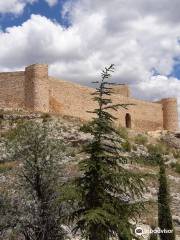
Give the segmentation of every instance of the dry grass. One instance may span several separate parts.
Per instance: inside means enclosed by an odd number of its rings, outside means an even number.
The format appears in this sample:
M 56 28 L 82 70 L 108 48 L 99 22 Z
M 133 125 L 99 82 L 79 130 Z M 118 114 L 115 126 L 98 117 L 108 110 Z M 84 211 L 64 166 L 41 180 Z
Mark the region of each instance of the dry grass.
M 15 161 L 11 162 L 0 163 L 0 174 L 3 173 L 4 173 L 13 169 L 17 166 L 17 162 Z

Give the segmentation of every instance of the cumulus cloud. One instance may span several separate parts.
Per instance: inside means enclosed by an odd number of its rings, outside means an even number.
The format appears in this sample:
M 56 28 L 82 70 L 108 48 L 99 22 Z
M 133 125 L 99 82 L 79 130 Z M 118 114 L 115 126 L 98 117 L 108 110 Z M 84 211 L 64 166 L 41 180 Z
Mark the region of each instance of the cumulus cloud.
M 62 16 L 70 21 L 70 28 L 65 28 L 58 23 L 39 15 L 34 15 L 20 26 L 8 28 L 5 32 L 0 32 L 0 70 L 9 69 L 18 69 L 22 68 L 26 65 L 37 62 L 45 62 L 50 64 L 50 74 L 69 80 L 80 82 L 89 86 L 91 81 L 98 77 L 99 70 L 113 62 L 116 66 L 116 71 L 114 76 L 114 80 L 130 84 L 133 91 L 134 96 L 143 98 L 149 100 L 156 100 L 163 97 L 175 96 L 180 99 L 180 81 L 176 78 L 170 77 L 175 65 L 180 56 L 180 17 L 179 12 L 180 4 L 180 0 L 161 0 L 157 1 L 153 0 L 146 1 L 142 0 L 114 0 L 112 1 L 100 0 L 93 1 L 89 0 L 68 0 L 64 5 L 62 12 Z
M 147 79 L 144 81 L 139 82 L 138 84 L 133 86 L 133 89 L 135 97 L 142 98 L 152 101 L 152 100 L 156 101 L 162 98 L 176 97 L 178 102 L 178 106 L 179 120 L 180 123 L 180 82 L 177 78 L 171 77 L 168 78 L 167 76 L 157 75 L 158 76 L 154 76 L 149 79 Z
M 50 7 L 55 6 L 58 2 L 58 0 L 45 0 L 48 4 Z
M 64 30 L 60 25 L 51 21 L 45 17 L 38 15 L 32 15 L 30 19 L 21 26 L 8 28 L 5 33 L 0 33 L 0 66 L 4 68 L 5 67 L 14 68 L 19 67 L 36 62 L 46 62 L 50 64 L 59 61 L 71 61 L 74 59 L 82 58 L 82 54 L 80 46 L 81 45 L 79 37 L 75 32 L 75 29 Z M 77 49 L 79 49 L 79 54 L 77 50 Z
M 0 2 L 0 13 L 3 14 L 10 13 L 15 14 L 19 14 L 23 12 L 25 6 L 29 3 L 31 4 L 37 0 L 4 0 L 6 1 L 2 0 Z

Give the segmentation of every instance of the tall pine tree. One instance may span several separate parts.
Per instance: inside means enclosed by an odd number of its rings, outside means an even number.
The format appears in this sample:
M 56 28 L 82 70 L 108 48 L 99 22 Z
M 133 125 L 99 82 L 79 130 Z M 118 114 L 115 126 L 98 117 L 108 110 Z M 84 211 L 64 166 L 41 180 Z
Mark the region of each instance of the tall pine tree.
M 167 180 L 166 175 L 165 165 L 162 156 L 159 156 L 159 166 L 160 170 L 159 175 L 159 183 L 158 202 L 158 224 L 160 229 L 163 230 L 172 230 L 172 233 L 161 233 L 160 235 L 160 239 L 163 240 L 175 240 L 175 233 L 174 231 L 172 217 L 170 207 L 170 197 Z
M 78 208 L 73 214 L 73 219 L 76 218 L 76 225 L 75 230 L 80 230 L 83 237 L 89 240 L 106 240 L 113 236 L 119 237 L 117 239 L 129 240 L 133 238 L 133 226 L 130 222 L 139 212 L 141 204 L 136 200 L 141 198 L 144 187 L 144 184 L 138 175 L 128 170 L 124 166 L 127 160 L 122 153 L 122 140 L 113 124 L 116 119 L 112 114 L 113 111 L 116 111 L 120 108 L 127 109 L 128 104 L 113 104 L 110 96 L 112 93 L 114 83 L 108 82 L 114 69 L 114 65 L 111 66 L 102 71 L 101 80 L 94 83 L 99 85 L 98 86 L 93 94 L 94 100 L 97 104 L 97 108 L 91 112 L 94 116 L 89 131 L 93 137 L 92 141 L 88 145 L 85 150 L 89 157 L 83 160 L 80 164 L 80 168 L 82 175 L 77 179 L 76 184 L 80 192 L 80 198 L 78 202 Z

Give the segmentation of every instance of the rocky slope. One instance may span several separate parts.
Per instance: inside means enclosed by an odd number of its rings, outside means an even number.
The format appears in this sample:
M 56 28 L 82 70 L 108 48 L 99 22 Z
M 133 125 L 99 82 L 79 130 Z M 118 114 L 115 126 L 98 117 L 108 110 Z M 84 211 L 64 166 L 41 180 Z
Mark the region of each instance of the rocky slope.
M 158 167 L 156 163 L 148 162 L 148 157 L 151 151 L 153 151 L 153 146 L 157 145 L 165 151 L 166 158 L 167 172 L 172 200 L 171 206 L 175 228 L 177 235 L 177 239 L 180 239 L 180 172 L 179 168 L 180 160 L 180 140 L 178 134 L 163 132 L 153 132 L 142 134 L 132 131 L 127 134 L 126 130 L 119 128 L 120 134 L 124 140 L 124 154 L 128 156 L 133 156 L 133 154 L 140 156 L 140 158 L 137 162 L 127 163 L 126 167 L 135 171 L 140 172 L 147 175 L 145 179 L 147 186 L 147 192 L 143 198 L 154 201 L 153 207 L 148 212 L 144 213 L 143 219 L 140 224 L 147 231 L 148 224 L 157 223 L 157 206 L 156 202 L 157 198 L 158 180 Z M 17 112 L 16 113 L 8 112 L 2 112 L 0 115 L 0 148 L 1 152 L 0 161 L 0 192 L 3 191 L 16 195 L 15 185 L 16 179 L 16 171 L 22 163 L 11 161 L 13 162 L 2 162 L 5 157 L 6 153 L 4 150 L 5 139 L 8 132 L 17 127 L 18 124 L 26 120 L 41 121 L 50 121 L 52 129 L 52 136 L 55 138 L 61 139 L 69 145 L 68 152 L 64 161 L 66 171 L 64 175 L 66 179 L 78 174 L 77 162 L 84 158 L 84 153 L 81 151 L 82 145 L 91 140 L 91 135 L 83 132 L 80 130 L 83 123 L 78 119 L 70 118 L 68 117 L 50 116 L 46 114 L 33 114 Z M 147 161 L 142 160 L 141 156 L 143 156 Z

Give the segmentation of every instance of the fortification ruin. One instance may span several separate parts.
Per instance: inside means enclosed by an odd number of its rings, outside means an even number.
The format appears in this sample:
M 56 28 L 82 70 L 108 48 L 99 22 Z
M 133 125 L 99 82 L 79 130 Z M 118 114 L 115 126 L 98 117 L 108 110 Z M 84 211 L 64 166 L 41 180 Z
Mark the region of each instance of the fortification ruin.
M 90 120 L 93 114 L 87 113 L 87 110 L 92 110 L 96 107 L 91 94 L 94 90 L 93 88 L 83 86 L 63 80 L 59 80 L 49 76 L 48 73 L 48 65 L 42 64 L 35 64 L 25 68 L 25 71 L 2 73 L 0 73 L 0 108 L 17 109 L 23 109 L 31 111 L 46 112 L 52 112 L 59 113 L 63 115 L 68 115 L 80 118 L 84 120 Z M 178 125 L 177 102 L 175 98 L 169 98 L 163 99 L 157 102 L 149 102 L 131 98 L 129 89 L 127 85 L 115 86 L 112 97 L 113 103 L 128 103 L 133 105 L 128 107 L 128 110 L 122 109 L 115 113 L 118 119 L 116 123 L 122 126 L 136 130 L 145 131 L 164 130 L 175 131 L 178 129 Z

